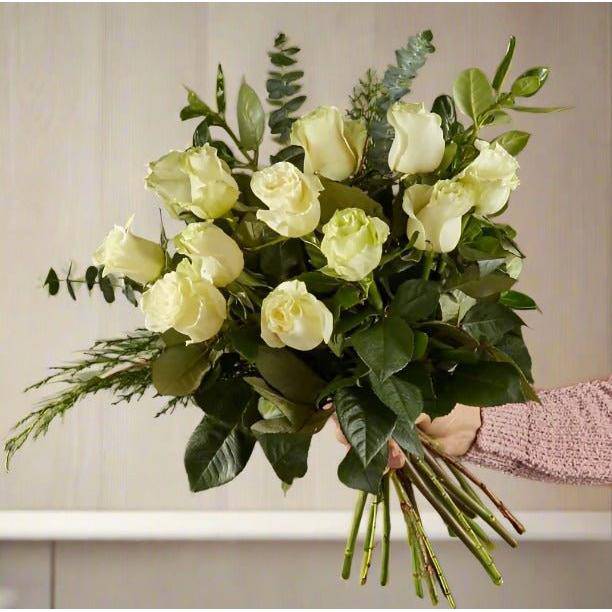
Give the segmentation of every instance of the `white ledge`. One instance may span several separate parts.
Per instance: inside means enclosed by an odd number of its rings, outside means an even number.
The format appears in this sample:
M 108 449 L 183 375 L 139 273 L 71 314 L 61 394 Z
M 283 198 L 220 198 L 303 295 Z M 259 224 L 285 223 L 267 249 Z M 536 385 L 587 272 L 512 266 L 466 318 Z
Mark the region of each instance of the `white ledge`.
M 43 541 L 78 540 L 157 541 L 182 540 L 205 541 L 237 540 L 248 541 L 293 540 L 336 541 L 345 539 L 351 518 L 351 512 L 325 511 L 216 511 L 212 512 L 202 511 L 0 511 L 0 541 L 32 540 Z M 533 541 L 584 541 L 611 540 L 610 512 L 524 512 L 517 515 L 528 531 L 519 539 Z M 449 540 L 448 531 L 435 512 L 425 512 L 422 517 L 432 540 Z M 393 512 L 392 519 L 395 526 L 391 534 L 394 539 L 405 538 L 402 516 Z

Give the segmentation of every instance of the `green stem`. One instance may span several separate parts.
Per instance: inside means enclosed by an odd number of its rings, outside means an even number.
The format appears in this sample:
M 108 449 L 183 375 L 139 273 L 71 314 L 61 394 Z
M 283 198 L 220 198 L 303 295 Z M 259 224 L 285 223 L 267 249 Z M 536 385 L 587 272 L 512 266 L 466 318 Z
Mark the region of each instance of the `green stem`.
M 437 463 L 430 457 L 425 454 L 425 460 L 429 466 L 440 480 L 443 482 L 446 489 L 454 498 L 458 499 L 461 505 L 467 507 L 473 514 L 477 515 L 481 518 L 493 529 L 512 547 L 517 547 L 516 541 L 499 522 L 493 513 L 475 501 L 464 491 L 450 480 Z M 474 518 L 473 516 L 468 518 Z
M 382 487 L 383 517 L 383 531 L 381 556 L 382 554 L 381 567 L 380 583 L 383 587 L 387 584 L 389 571 L 390 543 L 391 522 L 390 513 L 389 495 L 390 484 L 389 482 L 390 476 L 388 471 L 383 478 Z
M 342 568 L 342 578 L 346 580 L 350 577 L 350 573 L 351 569 L 355 546 L 363 513 L 367 498 L 367 492 L 359 491 L 355 504 L 353 517 L 349 534 L 347 540 L 345 549 L 344 560 Z
M 417 540 L 416 533 L 409 515 L 402 507 L 402 514 L 406 526 L 408 543 L 410 547 L 412 556 L 413 576 L 414 587 L 416 595 L 422 599 L 424 595 L 421 578 L 423 574 L 423 566 L 425 562 L 421 557 L 421 551 Z M 398 498 L 401 504 L 405 498 L 405 494 L 397 477 L 394 471 L 391 476 L 396 492 Z
M 449 510 L 445 504 L 425 483 L 416 469 L 409 460 L 404 467 L 407 475 L 406 478 L 414 484 L 449 526 L 484 567 L 494 583 L 498 585 L 502 583 L 502 577 L 489 554 L 481 545 L 477 545 L 475 541 L 475 536 L 470 536 L 462 526 L 457 518 L 460 513 L 457 508 L 456 512 Z
M 468 518 L 468 521 L 472 529 L 483 545 L 487 550 L 492 551 L 494 548 L 494 543 L 490 539 L 486 533 L 478 523 L 477 520 Z
M 220 125 L 227 133 L 236 145 L 242 154 L 247 160 L 250 166 L 252 167 L 255 160 L 248 154 L 247 150 L 243 148 L 241 142 L 229 125 L 223 120 Z
M 371 305 L 377 312 L 382 313 L 384 306 L 383 301 L 378 288 L 376 282 L 374 278 L 372 278 L 372 281 L 369 287 L 368 294 L 368 301 Z
M 366 582 L 371 562 L 374 545 L 377 515 L 378 511 L 378 507 L 381 497 L 379 493 L 373 500 L 370 509 L 366 537 L 364 543 L 364 552 L 360 575 L 360 582 L 363 586 Z
M 433 263 L 434 259 L 434 255 L 433 251 L 425 251 L 424 265 L 422 275 L 422 279 L 426 280 L 429 278 Z

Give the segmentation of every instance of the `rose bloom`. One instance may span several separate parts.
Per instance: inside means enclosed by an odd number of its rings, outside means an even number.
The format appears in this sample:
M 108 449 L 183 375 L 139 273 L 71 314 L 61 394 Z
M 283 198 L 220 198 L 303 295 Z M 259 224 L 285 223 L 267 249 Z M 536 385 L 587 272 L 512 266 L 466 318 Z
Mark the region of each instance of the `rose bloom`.
M 315 173 L 336 181 L 342 181 L 355 173 L 360 166 L 367 137 L 367 129 L 364 121 L 344 119 L 341 113 L 336 107 L 320 106 L 293 123 L 291 133 L 291 143 L 303 147 L 305 155 L 304 168 L 305 173 Z
M 305 283 L 295 280 L 282 282 L 263 300 L 261 308 L 261 336 L 268 346 L 275 348 L 286 346 L 303 351 L 312 350 L 322 342 L 329 342 L 333 327 L 333 316 L 327 307 L 313 295 L 308 292 Z
M 216 286 L 226 286 L 237 278 L 244 268 L 244 256 L 237 243 L 220 228 L 212 222 L 190 223 L 184 230 L 174 237 L 174 243 L 178 252 L 190 258 L 202 277 L 206 278 Z
M 214 219 L 226 214 L 237 201 L 239 194 L 238 186 L 227 164 L 218 157 L 216 148 L 206 144 L 202 147 L 197 147 L 182 151 L 172 151 L 149 165 L 149 173 L 145 180 L 146 186 L 157 193 L 162 199 L 169 213 L 177 219 L 183 212 L 190 212 L 202 219 Z
M 144 285 L 158 278 L 163 271 L 165 264 L 165 254 L 160 245 L 154 242 L 140 237 L 133 234 L 130 229 L 134 216 L 132 216 L 124 227 L 116 226 L 112 229 L 103 242 L 93 255 L 93 263 L 97 266 L 104 266 L 103 275 L 114 274 L 123 277 L 128 277 L 134 281 Z
M 320 218 L 319 192 L 324 188 L 319 180 L 314 174 L 304 174 L 290 162 L 279 162 L 269 167 L 254 173 L 251 180 L 251 188 L 254 194 L 267 206 L 269 210 L 257 210 L 257 217 L 275 231 L 280 234 L 287 237 L 299 237 L 312 232 L 318 225 Z
M 227 316 L 226 301 L 222 294 L 209 280 L 202 278 L 196 267 L 185 258 L 178 265 L 176 271 L 167 273 L 146 291 L 142 295 L 141 308 L 145 316 L 145 327 L 151 331 L 162 332 L 172 328 L 190 338 L 191 343 L 201 342 L 211 338 L 218 333 Z
M 389 226 L 383 221 L 375 217 L 369 217 L 362 209 L 356 208 L 338 209 L 327 224 L 322 227 L 324 237 L 321 243 L 321 250 L 327 259 L 328 265 L 340 277 L 349 281 L 357 281 L 362 279 L 370 273 L 380 262 L 382 255 L 382 246 L 389 234 Z

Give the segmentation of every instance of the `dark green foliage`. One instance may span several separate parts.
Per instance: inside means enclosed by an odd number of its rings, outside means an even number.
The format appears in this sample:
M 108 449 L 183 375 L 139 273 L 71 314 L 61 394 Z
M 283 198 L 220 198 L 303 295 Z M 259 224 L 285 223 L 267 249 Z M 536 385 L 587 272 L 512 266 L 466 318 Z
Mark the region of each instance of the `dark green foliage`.
M 385 444 L 366 466 L 364 466 L 354 448 L 350 448 L 347 454 L 338 467 L 338 477 L 341 482 L 350 488 L 365 491 L 374 495 L 378 493 L 380 489 L 380 485 L 383 473 L 387 466 L 388 448 Z

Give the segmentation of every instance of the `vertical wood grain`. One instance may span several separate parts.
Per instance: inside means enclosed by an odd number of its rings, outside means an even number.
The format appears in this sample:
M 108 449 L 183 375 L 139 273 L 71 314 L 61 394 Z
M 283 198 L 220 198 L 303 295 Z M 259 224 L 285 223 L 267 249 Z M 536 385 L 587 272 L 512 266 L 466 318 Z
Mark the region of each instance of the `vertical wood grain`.
M 109 228 L 136 212 L 136 232 L 153 237 L 159 232 L 157 200 L 142 188 L 146 164 L 171 148 L 187 146 L 195 123 L 178 121 L 186 83 L 211 100 L 217 61 L 224 63 L 231 111 L 242 75 L 265 98 L 266 54 L 276 32 L 284 29 L 301 47 L 309 109 L 324 102 L 344 107 L 353 82 L 371 64 L 383 69 L 408 35 L 430 26 L 438 49 L 417 77 L 412 98 L 430 103 L 437 94 L 449 91 L 459 70 L 477 64 L 492 73 L 510 34 L 518 35 L 515 72 L 539 63 L 552 65 L 553 73 L 536 103 L 574 105 L 572 112 L 547 116 L 516 115 L 516 127 L 535 134 L 520 160 L 521 185 L 505 218 L 515 226 L 529 258 L 519 287 L 535 296 L 544 313 L 529 315 L 527 336 L 534 356 L 537 385 L 547 387 L 605 375 L 612 371 L 610 311 L 611 211 L 610 196 L 610 5 L 530 4 L 324 4 L 247 4 L 116 5 L 1 5 L 0 14 L 0 200 L 2 207 L 0 365 L 0 433 L 31 409 L 37 396 L 22 396 L 21 389 L 98 337 L 121 333 L 143 323 L 139 312 L 121 300 L 111 306 L 81 294 L 76 304 L 63 295 L 50 300 L 40 288 L 47 266 L 63 267 L 70 258 L 84 265 Z M 313 442 L 309 474 L 284 497 L 276 479 L 258 450 L 244 474 L 226 487 L 197 496 L 189 493 L 181 462 L 186 439 L 202 415 L 193 407 L 156 420 L 152 417 L 161 402 L 148 397 L 138 404 L 113 406 L 106 395 L 83 402 L 64 421 L 53 425 L 48 437 L 28 446 L 16 458 L 12 472 L 0 475 L 0 508 L 164 509 L 199 508 L 337 509 L 349 507 L 353 494 L 336 482 L 335 471 L 343 451 L 326 431 Z M 525 509 L 607 509 L 610 495 L 603 489 L 541 485 L 486 472 L 486 477 L 515 507 Z
M 0 607 L 15 608 L 51 608 L 53 599 L 52 568 L 52 544 L 48 542 L 26 543 L 12 543 L 0 542 Z

